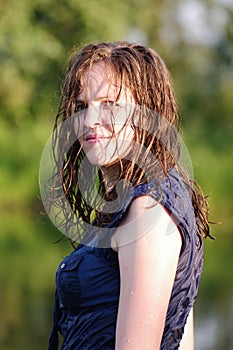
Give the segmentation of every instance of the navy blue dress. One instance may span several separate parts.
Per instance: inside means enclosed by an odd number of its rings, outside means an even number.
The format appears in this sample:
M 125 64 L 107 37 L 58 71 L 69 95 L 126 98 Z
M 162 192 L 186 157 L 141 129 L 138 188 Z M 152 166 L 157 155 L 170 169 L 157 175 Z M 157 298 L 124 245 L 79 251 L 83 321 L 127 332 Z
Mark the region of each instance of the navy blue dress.
M 49 350 L 58 350 L 58 332 L 60 332 L 63 338 L 62 350 L 115 350 L 115 336 L 120 286 L 120 277 L 118 255 L 110 247 L 111 236 L 108 229 L 108 244 L 100 245 L 100 237 L 96 236 L 90 244 L 82 244 L 61 262 L 56 275 L 56 291 L 54 311 L 54 323 L 49 342 Z M 196 233 L 196 222 L 193 209 L 188 191 L 175 170 L 173 169 L 162 183 L 162 191 L 158 191 L 153 183 L 140 185 L 130 191 L 123 203 L 121 208 L 115 215 L 109 226 L 113 228 L 117 226 L 126 213 L 133 199 L 143 195 L 148 194 L 157 199 L 161 197 L 161 203 L 171 215 L 179 228 L 182 238 L 182 245 L 176 274 L 166 317 L 166 321 L 160 349 L 165 350 L 178 349 L 183 333 L 186 320 L 196 298 L 203 264 L 203 245 Z

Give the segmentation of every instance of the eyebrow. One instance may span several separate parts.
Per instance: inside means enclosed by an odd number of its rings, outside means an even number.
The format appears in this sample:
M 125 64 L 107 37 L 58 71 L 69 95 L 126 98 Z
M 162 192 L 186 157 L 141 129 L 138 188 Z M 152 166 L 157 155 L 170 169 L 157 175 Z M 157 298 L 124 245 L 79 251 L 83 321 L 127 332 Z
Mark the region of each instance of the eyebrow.
M 86 104 L 86 101 L 81 99 L 77 99 L 76 102 L 77 103 L 81 103 L 79 104 L 83 103 Z
M 112 96 L 113 97 L 109 96 L 101 96 L 97 98 L 93 101 L 100 102 L 98 101 L 108 100 L 112 100 L 116 101 L 119 99 L 117 98 L 116 98 Z M 87 104 L 87 100 L 85 99 L 86 100 L 79 98 L 76 101 L 76 103 L 82 103 Z

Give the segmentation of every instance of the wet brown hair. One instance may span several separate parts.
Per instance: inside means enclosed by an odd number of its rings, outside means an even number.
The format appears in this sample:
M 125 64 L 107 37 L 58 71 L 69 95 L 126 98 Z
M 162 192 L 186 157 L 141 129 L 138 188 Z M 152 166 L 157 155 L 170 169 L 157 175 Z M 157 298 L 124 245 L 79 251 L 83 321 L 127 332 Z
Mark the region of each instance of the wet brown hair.
M 75 139 L 68 151 L 64 151 L 64 144 L 70 142 L 69 138 L 73 131 L 71 124 L 69 131 L 57 131 L 60 123 L 69 120 L 77 111 L 77 99 L 83 88 L 84 74 L 97 62 L 104 62 L 110 70 L 112 75 L 111 79 L 120 81 L 120 86 L 126 86 L 133 95 L 136 105 L 140 107 L 135 112 L 136 125 L 133 119 L 132 124 L 135 134 L 135 143 L 140 147 L 132 147 L 131 154 L 131 161 L 123 159 L 119 160 L 121 171 L 118 179 L 123 178 L 134 186 L 162 175 L 166 176 L 171 169 L 175 167 L 189 190 L 197 222 L 197 233 L 199 237 L 210 237 L 208 220 L 209 212 L 208 203 L 199 185 L 193 180 L 185 169 L 179 164 L 180 148 L 180 142 L 177 136 L 180 129 L 180 116 L 175 97 L 169 72 L 161 57 L 153 50 L 142 45 L 125 42 L 88 44 L 79 51 L 74 53 L 71 58 L 62 91 L 59 108 L 55 123 L 54 146 L 58 151 L 56 155 L 57 175 L 61 181 L 63 197 L 68 201 L 70 208 L 63 208 L 65 218 L 63 225 L 68 227 L 70 222 L 74 222 L 73 212 L 80 221 L 91 223 L 95 217 L 99 219 L 99 225 L 105 226 L 111 219 L 111 215 L 100 215 L 99 210 L 94 210 L 92 205 L 86 203 L 78 187 L 78 169 L 85 156 L 80 143 Z M 116 199 L 114 189 L 109 195 L 104 187 L 102 175 L 98 170 L 97 177 L 98 190 L 106 200 Z M 93 197 L 92 190 L 87 187 L 88 195 Z M 91 173 L 97 171 L 89 164 Z M 64 202 L 61 195 L 60 205 L 63 206 Z M 138 167 L 139 158 L 141 163 Z M 152 154 L 152 158 L 147 155 Z M 81 236 L 83 232 L 79 231 Z

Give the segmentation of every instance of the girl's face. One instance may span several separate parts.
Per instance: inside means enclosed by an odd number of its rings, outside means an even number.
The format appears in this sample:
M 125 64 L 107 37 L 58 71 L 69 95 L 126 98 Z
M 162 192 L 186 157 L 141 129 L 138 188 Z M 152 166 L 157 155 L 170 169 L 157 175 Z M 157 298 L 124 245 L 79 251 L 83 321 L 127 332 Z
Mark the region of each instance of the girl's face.
M 80 143 L 85 153 L 89 160 L 93 165 L 104 166 L 110 165 L 120 159 L 124 158 L 129 152 L 130 147 L 134 138 L 134 132 L 131 126 L 131 122 L 134 105 L 134 99 L 130 91 L 123 86 L 122 87 L 115 81 L 110 82 L 109 77 L 111 78 L 108 67 L 102 62 L 93 65 L 90 71 L 84 74 L 84 88 L 77 99 L 77 115 L 74 121 L 74 129 Z

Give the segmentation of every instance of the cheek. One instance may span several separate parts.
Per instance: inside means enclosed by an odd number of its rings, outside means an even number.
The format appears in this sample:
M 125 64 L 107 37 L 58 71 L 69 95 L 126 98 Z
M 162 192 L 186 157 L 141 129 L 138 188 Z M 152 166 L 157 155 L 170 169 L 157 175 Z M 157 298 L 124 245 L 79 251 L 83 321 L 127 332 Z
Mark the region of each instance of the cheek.
M 127 104 L 121 108 L 117 113 L 115 116 L 113 124 L 114 125 L 114 129 L 116 134 L 120 133 L 123 135 L 131 135 L 130 138 L 132 135 L 133 130 L 131 127 L 132 121 L 132 117 L 134 110 L 133 106 L 129 104 L 128 106 Z
M 130 125 L 126 125 L 123 127 L 121 127 L 120 132 L 119 130 L 117 138 L 123 142 L 124 140 L 131 141 L 135 138 L 134 131 Z
M 73 125 L 75 134 L 80 142 L 81 141 L 83 140 L 83 136 L 84 124 L 81 118 L 77 118 L 77 116 L 74 120 L 74 124 Z

